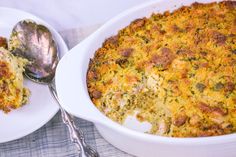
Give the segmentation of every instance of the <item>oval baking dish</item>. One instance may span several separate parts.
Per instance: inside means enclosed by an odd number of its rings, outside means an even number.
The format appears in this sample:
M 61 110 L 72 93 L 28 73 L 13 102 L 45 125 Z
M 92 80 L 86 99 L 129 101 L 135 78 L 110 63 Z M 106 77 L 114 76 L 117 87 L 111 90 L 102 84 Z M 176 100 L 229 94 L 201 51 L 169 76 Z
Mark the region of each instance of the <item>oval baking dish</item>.
M 108 37 L 117 34 L 118 31 L 128 25 L 134 20 L 143 17 L 148 17 L 153 13 L 159 12 L 161 13 L 167 10 L 172 11 L 184 5 L 188 6 L 194 2 L 193 0 L 173 1 L 167 2 L 163 0 L 158 0 L 160 1 L 150 2 L 145 4 L 131 9 L 123 13 L 112 19 L 105 24 L 94 33 L 71 50 L 62 59 L 57 67 L 56 78 L 56 85 L 59 98 L 65 110 L 66 110 L 73 115 L 93 122 L 103 137 L 112 144 L 122 150 L 131 154 L 142 157 L 154 157 L 158 156 L 173 157 L 181 157 L 185 156 L 198 157 L 207 157 L 211 156 L 218 157 L 236 157 L 236 134 L 209 137 L 189 138 L 175 138 L 152 135 L 132 130 L 125 127 L 109 119 L 96 108 L 89 97 L 86 81 L 86 77 L 90 58 L 93 58 L 94 53 Z M 197 2 L 205 3 L 214 2 L 210 0 L 202 0 Z

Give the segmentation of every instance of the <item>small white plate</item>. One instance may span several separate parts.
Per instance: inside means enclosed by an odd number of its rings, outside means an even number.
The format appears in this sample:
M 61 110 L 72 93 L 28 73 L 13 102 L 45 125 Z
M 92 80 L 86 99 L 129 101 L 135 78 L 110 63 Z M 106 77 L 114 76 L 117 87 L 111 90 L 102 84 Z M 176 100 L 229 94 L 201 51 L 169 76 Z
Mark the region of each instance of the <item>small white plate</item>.
M 45 85 L 37 84 L 25 79 L 25 86 L 29 88 L 31 92 L 29 103 L 20 108 L 16 110 L 11 111 L 10 113 L 6 114 L 0 111 L 0 143 L 1 143 L 17 139 L 27 135 L 33 132 L 41 127 L 49 121 L 57 112 L 59 108 L 57 104 L 54 100 L 47 86 Z M 9 38 L 12 29 L 17 22 L 24 19 L 31 19 L 37 22 L 44 25 L 49 28 L 58 44 L 59 52 L 62 57 L 68 50 L 66 45 L 61 36 L 57 33 L 55 29 L 44 21 L 37 17 L 29 13 L 14 9 L 0 7 L 0 36 L 3 36 Z

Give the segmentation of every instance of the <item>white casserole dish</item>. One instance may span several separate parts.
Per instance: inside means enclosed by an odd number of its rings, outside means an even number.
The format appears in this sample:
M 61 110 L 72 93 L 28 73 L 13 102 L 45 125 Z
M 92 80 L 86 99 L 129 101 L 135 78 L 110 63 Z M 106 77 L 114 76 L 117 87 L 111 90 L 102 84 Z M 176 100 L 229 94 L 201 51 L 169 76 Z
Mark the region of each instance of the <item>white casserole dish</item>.
M 145 16 L 148 17 L 154 12 L 163 12 L 167 10 L 173 11 L 183 5 L 189 5 L 196 0 L 169 1 L 163 0 L 156 0 L 158 1 L 148 3 L 131 9 L 121 14 L 109 21 L 94 33 L 71 50 L 62 59 L 57 67 L 56 78 L 56 84 L 58 95 L 64 109 L 73 115 L 93 122 L 103 137 L 112 144 L 122 150 L 131 154 L 142 157 L 182 157 L 186 156 L 197 157 L 236 157 L 236 134 L 210 137 L 188 138 L 174 138 L 151 135 L 131 130 L 112 121 L 101 113 L 93 104 L 88 94 L 86 83 L 86 74 L 90 58 L 92 58 L 95 51 L 101 46 L 105 39 L 113 35 L 117 34 L 118 30 L 119 30 L 130 24 L 131 21 Z M 212 0 L 199 0 L 198 2 L 204 3 L 213 2 Z

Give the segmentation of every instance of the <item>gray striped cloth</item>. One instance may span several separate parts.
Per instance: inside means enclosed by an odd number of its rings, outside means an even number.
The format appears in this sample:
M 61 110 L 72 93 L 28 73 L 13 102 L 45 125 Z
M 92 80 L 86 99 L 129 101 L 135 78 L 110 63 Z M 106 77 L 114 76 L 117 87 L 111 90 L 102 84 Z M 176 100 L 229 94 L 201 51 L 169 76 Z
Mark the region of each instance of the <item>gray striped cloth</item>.
M 17 140 L 1 144 L 0 145 L 0 157 L 77 157 L 78 155 L 77 149 L 75 147 L 71 142 L 69 136 L 68 131 L 66 127 L 63 123 L 59 113 L 57 113 L 55 117 L 42 127 L 33 133 L 27 136 Z M 131 156 L 119 150 L 113 146 L 103 139 L 96 129 L 92 123 L 78 118 L 75 118 L 76 125 L 80 127 L 84 132 L 87 143 L 89 144 L 98 151 L 101 157 L 131 157 Z M 95 25 L 85 29 L 76 29 L 64 31 L 60 33 L 66 42 L 69 48 L 73 47 L 77 44 L 84 38 L 92 32 L 97 29 L 99 25 Z

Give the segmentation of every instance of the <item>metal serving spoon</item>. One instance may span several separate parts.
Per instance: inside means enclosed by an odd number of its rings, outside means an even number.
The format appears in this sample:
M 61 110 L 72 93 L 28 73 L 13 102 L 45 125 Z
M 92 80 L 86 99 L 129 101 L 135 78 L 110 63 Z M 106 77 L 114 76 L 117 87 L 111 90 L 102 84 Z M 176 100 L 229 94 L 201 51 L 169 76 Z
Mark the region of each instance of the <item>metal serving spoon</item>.
M 71 117 L 61 106 L 56 92 L 54 79 L 56 67 L 59 61 L 58 51 L 56 42 L 53 39 L 52 35 L 49 30 L 45 26 L 38 24 L 31 20 L 23 20 L 18 22 L 13 29 L 9 42 L 9 48 L 11 52 L 15 55 L 20 57 L 25 58 L 31 62 L 26 66 L 24 74 L 31 80 L 35 82 L 40 83 L 47 84 L 52 94 L 58 103 L 60 108 L 63 121 L 69 129 L 71 141 L 76 145 L 80 153 L 79 156 L 82 157 L 99 157 L 98 153 L 88 145 L 86 144 L 83 133 L 80 129 L 76 127 L 74 122 Z

